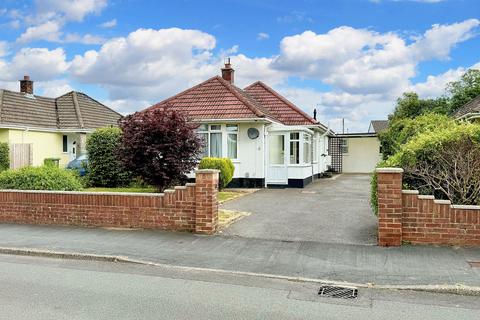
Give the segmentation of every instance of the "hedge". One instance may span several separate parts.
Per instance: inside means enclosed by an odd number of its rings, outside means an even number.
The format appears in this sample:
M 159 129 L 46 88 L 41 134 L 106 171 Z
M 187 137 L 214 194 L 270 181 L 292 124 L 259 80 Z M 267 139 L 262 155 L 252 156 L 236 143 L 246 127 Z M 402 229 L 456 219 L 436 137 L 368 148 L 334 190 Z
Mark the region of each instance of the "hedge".
M 0 173 L 0 189 L 32 190 L 47 190 L 70 191 L 77 191 L 82 189 L 82 185 L 76 175 L 72 172 L 68 170 L 60 169 L 54 166 L 42 166 L 40 167 L 26 167 L 15 170 L 10 169 Z
M 0 143 L 0 171 L 3 171 L 9 169 L 10 165 L 9 152 L 9 144 L 7 143 Z
M 235 168 L 232 161 L 228 158 L 218 158 L 206 157 L 201 160 L 199 165 L 199 169 L 215 169 L 220 170 L 219 177 L 219 184 L 220 188 L 224 188 L 230 183 L 233 178 Z
M 111 187 L 126 186 L 130 184 L 131 180 L 131 174 L 126 170 L 124 168 L 118 157 L 117 152 L 120 145 L 122 134 L 121 130 L 118 128 L 102 128 L 94 131 L 87 139 L 86 149 L 88 156 L 88 161 L 86 179 L 87 185 L 95 187 Z

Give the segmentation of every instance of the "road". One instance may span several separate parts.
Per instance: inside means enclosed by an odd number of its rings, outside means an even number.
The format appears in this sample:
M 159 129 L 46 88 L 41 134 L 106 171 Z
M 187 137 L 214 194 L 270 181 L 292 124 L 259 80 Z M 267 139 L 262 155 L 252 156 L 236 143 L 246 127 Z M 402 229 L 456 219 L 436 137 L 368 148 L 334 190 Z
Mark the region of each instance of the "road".
M 358 298 L 354 300 L 323 298 L 316 296 L 318 284 L 294 282 L 272 279 L 167 267 L 160 267 L 132 264 L 58 259 L 20 256 L 0 255 L 0 319 L 359 319 L 477 319 L 480 312 L 480 298 L 441 294 L 360 289 Z

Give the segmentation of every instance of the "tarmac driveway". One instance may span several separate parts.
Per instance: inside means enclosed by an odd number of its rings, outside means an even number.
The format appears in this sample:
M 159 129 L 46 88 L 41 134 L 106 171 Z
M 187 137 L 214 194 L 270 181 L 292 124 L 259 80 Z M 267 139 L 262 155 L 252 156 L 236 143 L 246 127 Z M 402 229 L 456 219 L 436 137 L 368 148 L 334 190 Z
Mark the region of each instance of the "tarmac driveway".
M 376 244 L 377 219 L 373 214 L 369 204 L 370 192 L 370 176 L 363 174 L 343 174 L 331 179 L 320 179 L 302 189 L 263 189 L 253 194 L 223 204 L 222 208 L 233 210 L 252 212 L 252 214 L 233 224 L 223 231 L 223 235 L 237 236 L 251 238 L 272 239 L 290 241 L 307 241 L 370 245 Z

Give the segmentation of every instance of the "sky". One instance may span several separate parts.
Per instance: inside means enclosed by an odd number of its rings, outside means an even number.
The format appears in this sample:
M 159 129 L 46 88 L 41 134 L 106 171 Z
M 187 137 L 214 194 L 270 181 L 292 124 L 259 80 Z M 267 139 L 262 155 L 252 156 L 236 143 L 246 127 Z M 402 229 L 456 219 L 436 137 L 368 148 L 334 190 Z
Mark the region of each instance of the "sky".
M 295 0 L 240 0 L 224 1 L 202 0 L 151 1 L 129 0 L 0 0 L 0 88 L 18 90 L 18 79 L 28 74 L 35 82 L 35 94 L 54 97 L 73 90 L 80 91 L 124 114 L 140 110 L 220 73 L 225 58 L 229 56 L 235 71 L 235 84 L 242 87 L 258 80 L 264 81 L 311 115 L 316 107 L 319 121 L 339 132 L 343 118 L 347 132 L 366 132 L 370 120 L 385 119 L 394 108 L 396 99 L 407 91 L 414 91 L 424 98 L 442 96 L 447 83 L 458 80 L 468 68 L 480 68 L 480 0 L 341 0 L 335 1 Z

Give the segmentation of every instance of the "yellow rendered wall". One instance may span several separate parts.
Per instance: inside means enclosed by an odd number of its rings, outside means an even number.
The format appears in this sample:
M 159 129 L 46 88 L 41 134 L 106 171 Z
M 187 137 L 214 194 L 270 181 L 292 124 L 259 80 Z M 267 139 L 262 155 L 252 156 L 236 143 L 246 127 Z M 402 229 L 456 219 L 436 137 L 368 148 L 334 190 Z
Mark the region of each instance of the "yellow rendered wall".
M 9 144 L 18 143 L 29 143 L 33 144 L 33 166 L 39 166 L 43 164 L 45 158 L 60 158 L 60 167 L 64 167 L 68 162 L 69 158 L 67 153 L 63 153 L 62 150 L 63 146 L 62 133 L 43 132 L 8 129 L 8 140 Z M 0 140 L 4 142 L 4 135 L 3 130 L 0 130 Z
M 342 168 L 344 173 L 372 173 L 374 170 L 377 164 L 381 159 L 380 146 L 380 140 L 376 137 L 366 137 L 364 138 L 347 138 L 348 148 L 348 153 L 343 155 L 343 159 Z

